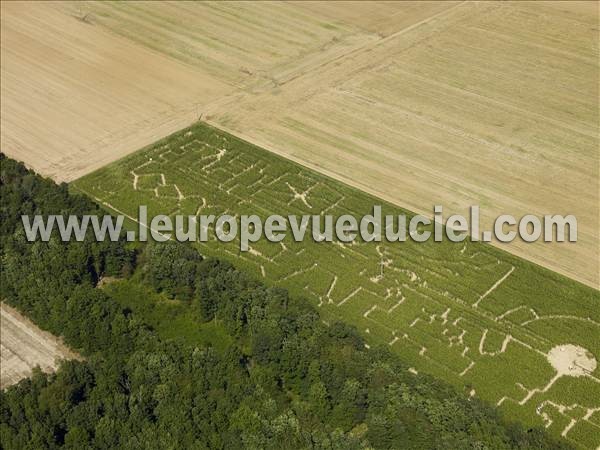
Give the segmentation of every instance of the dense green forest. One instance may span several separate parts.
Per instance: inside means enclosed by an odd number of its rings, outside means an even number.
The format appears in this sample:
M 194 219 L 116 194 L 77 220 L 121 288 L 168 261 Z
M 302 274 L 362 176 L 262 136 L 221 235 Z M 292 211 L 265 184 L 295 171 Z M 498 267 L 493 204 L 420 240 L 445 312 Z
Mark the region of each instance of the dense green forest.
M 312 449 L 561 449 L 570 447 L 547 436 L 541 429 L 527 430 L 500 417 L 494 408 L 427 376 L 410 373 L 405 365 L 384 347 L 367 349 L 356 330 L 342 323 L 324 324 L 308 301 L 290 297 L 286 291 L 265 286 L 223 261 L 202 258 L 192 247 L 172 242 L 141 245 L 123 241 L 96 243 L 90 236 L 82 242 L 62 242 L 55 234 L 49 242 L 27 242 L 21 223 L 21 214 L 103 214 L 98 206 L 83 196 L 70 194 L 66 185 L 58 185 L 27 170 L 23 165 L 0 155 L 1 298 L 18 309 L 44 329 L 64 337 L 66 343 L 83 355 L 85 360 L 65 362 L 54 375 L 39 372 L 0 393 L 0 446 L 5 449 L 80 448 L 171 449 L 193 448 Z

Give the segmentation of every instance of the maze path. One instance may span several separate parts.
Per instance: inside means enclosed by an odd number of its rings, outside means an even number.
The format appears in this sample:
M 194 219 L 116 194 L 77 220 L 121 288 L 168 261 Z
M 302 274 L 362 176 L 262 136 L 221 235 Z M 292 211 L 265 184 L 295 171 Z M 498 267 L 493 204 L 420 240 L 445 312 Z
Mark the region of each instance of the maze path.
M 368 345 L 387 344 L 406 359 L 413 372 L 426 371 L 461 386 L 471 386 L 470 393 L 488 400 L 532 425 L 539 425 L 588 446 L 589 431 L 600 431 L 595 412 L 600 406 L 600 396 L 570 400 L 553 388 L 567 377 L 573 389 L 600 389 L 600 369 L 577 378 L 559 375 L 546 360 L 549 350 L 558 345 L 570 342 L 587 348 L 597 359 L 600 355 L 600 296 L 597 292 L 480 243 L 351 242 L 316 243 L 309 236 L 299 244 L 288 235 L 281 243 L 252 242 L 249 252 L 239 252 L 239 240 L 217 244 L 210 226 L 210 242 L 199 244 L 205 254 L 228 258 L 271 284 L 278 284 L 314 302 L 328 321 L 339 319 L 355 324 L 365 335 Z M 264 218 L 270 214 L 353 215 L 358 217 L 371 213 L 374 204 L 381 204 L 384 214 L 399 214 L 403 211 L 200 123 L 75 183 L 78 187 L 113 208 L 135 217 L 138 204 L 148 205 L 150 215 L 158 213 L 181 214 L 258 214 Z

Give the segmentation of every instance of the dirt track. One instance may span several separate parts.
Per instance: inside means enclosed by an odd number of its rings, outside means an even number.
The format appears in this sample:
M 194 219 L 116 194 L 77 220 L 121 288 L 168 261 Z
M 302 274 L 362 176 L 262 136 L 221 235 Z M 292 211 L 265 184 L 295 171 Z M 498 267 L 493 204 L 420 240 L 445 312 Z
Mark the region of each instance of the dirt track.
M 0 307 L 0 365 L 1 369 L 0 376 L 0 390 L 15 383 L 30 375 L 33 368 L 38 365 L 43 371 L 48 372 L 55 371 L 61 359 L 71 359 L 80 357 L 62 344 L 59 339 L 49 333 L 43 331 L 13 308 L 1 302 Z
M 430 214 L 434 204 L 443 204 L 447 213 L 464 213 L 468 205 L 481 204 L 484 226 L 497 214 L 576 214 L 579 222 L 578 244 L 514 243 L 503 248 L 598 288 L 600 284 L 599 250 L 598 59 L 598 3 L 409 3 L 319 4 L 306 2 L 277 4 L 102 3 L 29 5 L 2 2 L 2 151 L 59 180 L 72 180 L 192 122 L 198 116 L 273 151 L 412 210 Z

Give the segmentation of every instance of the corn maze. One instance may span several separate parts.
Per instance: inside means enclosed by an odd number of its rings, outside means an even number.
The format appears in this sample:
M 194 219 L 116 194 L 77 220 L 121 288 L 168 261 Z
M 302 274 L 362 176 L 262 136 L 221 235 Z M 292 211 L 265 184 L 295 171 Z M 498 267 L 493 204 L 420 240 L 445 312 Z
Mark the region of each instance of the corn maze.
M 401 355 L 413 373 L 426 372 L 452 382 L 467 393 L 497 405 L 508 417 L 531 426 L 541 426 L 583 448 L 600 448 L 600 309 L 600 292 L 484 244 L 468 242 L 388 242 L 318 243 L 309 238 L 298 244 L 289 234 L 282 242 L 272 243 L 264 239 L 252 244 L 248 252 L 239 252 L 239 241 L 219 242 L 211 232 L 212 241 L 198 244 L 203 254 L 224 258 L 248 270 L 268 284 L 285 287 L 293 294 L 306 297 L 318 307 L 324 321 L 342 320 L 356 326 L 364 335 L 369 346 L 386 345 Z M 371 213 L 374 204 L 382 205 L 383 214 L 399 214 L 407 212 L 272 154 L 201 122 L 73 183 L 75 188 L 93 197 L 113 213 L 121 213 L 135 220 L 140 203 L 148 206 L 149 215 L 257 214 L 265 218 L 271 214 L 352 215 L 359 217 Z

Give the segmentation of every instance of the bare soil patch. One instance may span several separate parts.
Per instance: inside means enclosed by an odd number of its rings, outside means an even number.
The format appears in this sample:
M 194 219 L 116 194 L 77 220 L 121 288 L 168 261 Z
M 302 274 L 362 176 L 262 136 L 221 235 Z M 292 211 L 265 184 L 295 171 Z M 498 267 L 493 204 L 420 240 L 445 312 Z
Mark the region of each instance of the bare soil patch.
M 15 383 L 31 375 L 32 368 L 39 366 L 44 372 L 51 372 L 57 369 L 61 359 L 79 359 L 80 356 L 65 346 L 60 339 L 53 335 L 40 329 L 15 309 L 3 303 L 0 303 L 0 368 L 0 390 Z
M 572 376 L 577 377 L 593 373 L 597 366 L 597 361 L 591 353 L 582 347 L 570 344 L 565 344 L 553 348 L 548 354 L 548 361 L 555 369 L 558 375 Z

